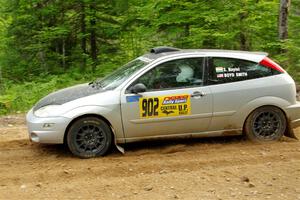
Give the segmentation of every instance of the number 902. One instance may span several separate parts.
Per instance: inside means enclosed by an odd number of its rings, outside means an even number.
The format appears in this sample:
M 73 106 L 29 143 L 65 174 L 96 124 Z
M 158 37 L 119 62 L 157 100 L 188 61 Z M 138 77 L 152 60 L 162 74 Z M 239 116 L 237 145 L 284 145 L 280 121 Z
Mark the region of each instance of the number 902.
M 157 98 L 149 98 L 147 99 L 143 99 L 142 102 L 142 117 L 148 117 L 157 116 L 159 115 L 158 111 L 159 105 L 159 99 Z

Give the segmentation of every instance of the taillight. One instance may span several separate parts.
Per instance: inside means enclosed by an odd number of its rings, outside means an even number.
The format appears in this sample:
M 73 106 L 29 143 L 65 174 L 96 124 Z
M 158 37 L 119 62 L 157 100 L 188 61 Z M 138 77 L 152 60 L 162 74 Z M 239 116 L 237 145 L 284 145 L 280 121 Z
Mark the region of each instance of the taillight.
M 279 72 L 284 73 L 285 71 L 283 68 L 269 58 L 267 57 L 265 57 L 259 64 L 264 66 L 275 70 Z

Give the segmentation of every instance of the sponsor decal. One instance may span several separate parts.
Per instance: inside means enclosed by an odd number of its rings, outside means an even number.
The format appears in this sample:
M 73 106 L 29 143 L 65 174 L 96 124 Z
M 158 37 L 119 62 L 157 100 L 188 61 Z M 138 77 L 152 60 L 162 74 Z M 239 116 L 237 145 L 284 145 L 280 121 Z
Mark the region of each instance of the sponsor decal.
M 236 68 L 228 68 L 227 71 L 230 72 L 239 72 L 240 70 L 240 68 L 238 67 L 234 67 Z
M 217 78 L 224 78 L 224 74 L 217 74 Z
M 126 102 L 129 103 L 135 102 L 139 102 L 139 99 L 142 97 L 138 96 L 126 96 Z
M 230 72 L 240 72 L 240 67 L 231 67 L 227 68 L 223 67 L 217 67 L 215 68 L 217 73 Z
M 181 96 L 177 96 L 165 97 L 162 103 L 164 105 L 173 104 L 186 103 L 188 98 L 188 95 L 179 95 Z
M 190 95 L 183 94 L 183 95 L 166 96 L 154 97 L 140 98 L 139 101 L 140 118 L 153 118 L 168 117 L 172 116 L 189 115 L 191 112 L 190 99 Z
M 248 75 L 248 73 L 246 72 L 238 72 L 240 73 L 236 73 L 236 77 L 247 77 Z
M 226 78 L 230 78 L 235 77 L 235 73 L 225 73 L 224 76 Z
M 217 74 L 217 78 L 227 78 L 242 77 L 247 77 L 248 75 L 248 73 L 246 72 L 234 72 L 236 73 L 229 72 L 225 72 L 227 73 Z
M 223 73 L 225 69 L 226 68 L 220 67 L 216 67 L 216 72 L 219 73 Z

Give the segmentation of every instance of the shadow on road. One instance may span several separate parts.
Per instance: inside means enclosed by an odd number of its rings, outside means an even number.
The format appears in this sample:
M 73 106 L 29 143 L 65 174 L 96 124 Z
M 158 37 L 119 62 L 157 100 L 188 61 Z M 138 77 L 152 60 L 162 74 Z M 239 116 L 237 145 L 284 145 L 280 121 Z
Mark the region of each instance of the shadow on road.
M 201 138 L 167 139 L 169 140 L 163 139 L 153 140 L 149 141 L 135 142 L 121 145 L 125 150 L 125 155 L 138 155 L 152 153 L 174 153 L 180 151 L 186 151 L 190 148 L 194 146 L 204 146 L 208 149 L 210 145 L 217 145 L 215 144 L 225 145 L 233 143 L 247 142 L 243 136 L 229 136 L 225 137 L 221 137 Z M 70 157 L 74 157 L 66 145 L 61 145 L 39 144 L 31 144 L 31 145 L 36 153 L 55 156 L 65 158 Z M 112 157 L 117 157 L 122 155 L 114 146 L 111 151 L 107 156 Z

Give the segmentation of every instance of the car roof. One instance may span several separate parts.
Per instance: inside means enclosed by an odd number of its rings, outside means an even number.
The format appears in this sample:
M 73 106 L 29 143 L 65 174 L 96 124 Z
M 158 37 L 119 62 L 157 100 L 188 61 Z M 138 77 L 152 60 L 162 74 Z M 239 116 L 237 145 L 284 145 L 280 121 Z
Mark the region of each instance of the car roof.
M 258 52 L 234 50 L 214 49 L 177 49 L 170 47 L 158 47 L 156 48 L 151 50 L 152 53 L 145 54 L 143 57 L 153 60 L 161 59 L 169 57 L 174 57 L 184 55 L 197 54 L 209 57 L 220 57 L 235 58 L 248 60 L 256 62 L 259 62 L 267 56 L 268 56 L 268 53 L 264 52 Z M 159 51 L 155 53 L 155 49 L 159 49 Z

